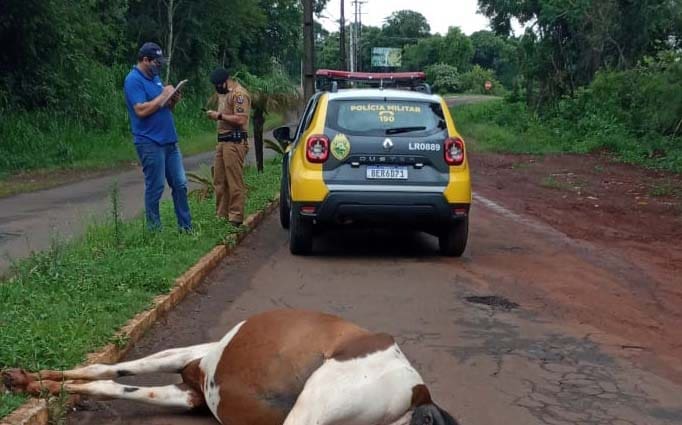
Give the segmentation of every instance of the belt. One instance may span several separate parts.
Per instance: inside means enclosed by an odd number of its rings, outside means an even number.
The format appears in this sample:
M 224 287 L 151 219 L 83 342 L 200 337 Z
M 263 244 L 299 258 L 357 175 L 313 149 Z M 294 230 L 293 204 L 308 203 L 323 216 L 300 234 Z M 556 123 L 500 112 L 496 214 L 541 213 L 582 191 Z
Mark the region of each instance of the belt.
M 217 138 L 218 142 L 241 142 L 247 140 L 249 134 L 245 131 L 239 130 L 235 130 L 228 133 L 224 133 L 218 134 Z

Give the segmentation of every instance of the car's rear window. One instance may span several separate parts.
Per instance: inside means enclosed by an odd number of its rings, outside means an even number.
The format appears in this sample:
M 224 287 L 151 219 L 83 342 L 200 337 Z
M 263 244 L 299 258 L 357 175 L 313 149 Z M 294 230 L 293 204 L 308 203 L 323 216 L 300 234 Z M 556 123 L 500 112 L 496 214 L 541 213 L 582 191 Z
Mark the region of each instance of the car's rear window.
M 338 131 L 350 134 L 377 135 L 427 133 L 432 133 L 445 128 L 442 109 L 439 103 L 422 101 L 402 101 L 378 99 L 362 99 L 360 100 L 337 100 L 329 102 L 326 126 Z

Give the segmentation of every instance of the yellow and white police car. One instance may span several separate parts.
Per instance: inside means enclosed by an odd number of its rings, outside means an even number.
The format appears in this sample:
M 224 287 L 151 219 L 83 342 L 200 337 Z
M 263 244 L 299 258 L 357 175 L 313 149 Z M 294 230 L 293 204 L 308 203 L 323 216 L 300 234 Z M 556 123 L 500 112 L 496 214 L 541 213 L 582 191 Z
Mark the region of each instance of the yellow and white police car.
M 455 125 L 443 97 L 431 94 L 422 72 L 400 73 L 355 73 L 320 69 L 316 74 L 318 90 L 310 99 L 293 134 L 288 126 L 274 130 L 274 137 L 288 145 L 283 164 L 280 206 L 280 220 L 283 227 L 289 229 L 290 250 L 293 254 L 304 255 L 312 253 L 314 236 L 329 227 L 359 224 L 374 226 L 397 225 L 429 233 L 438 237 L 442 255 L 461 256 L 465 250 L 468 237 L 468 221 L 471 199 L 471 184 L 465 144 Z M 339 89 L 340 85 L 352 82 L 353 88 Z M 357 88 L 368 83 L 375 87 Z

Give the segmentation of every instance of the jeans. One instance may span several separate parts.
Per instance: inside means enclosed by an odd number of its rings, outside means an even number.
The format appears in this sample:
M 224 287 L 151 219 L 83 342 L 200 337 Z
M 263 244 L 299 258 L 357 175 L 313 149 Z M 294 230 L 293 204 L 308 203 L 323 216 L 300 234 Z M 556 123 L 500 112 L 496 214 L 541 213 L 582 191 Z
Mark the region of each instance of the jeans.
M 178 225 L 181 230 L 191 230 L 191 216 L 187 196 L 187 180 L 182 160 L 182 155 L 176 143 L 160 145 L 152 142 L 135 145 L 139 159 L 142 165 L 145 181 L 145 213 L 148 226 L 152 229 L 157 229 L 161 227 L 161 222 L 159 210 L 159 203 L 165 187 L 164 177 L 172 191 L 172 196 Z

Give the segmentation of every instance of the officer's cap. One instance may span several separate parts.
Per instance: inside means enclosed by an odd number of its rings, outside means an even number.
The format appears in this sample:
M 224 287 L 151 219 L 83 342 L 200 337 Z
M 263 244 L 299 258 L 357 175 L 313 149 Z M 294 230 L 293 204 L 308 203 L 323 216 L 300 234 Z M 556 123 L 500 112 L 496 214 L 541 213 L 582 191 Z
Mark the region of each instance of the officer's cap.
M 221 67 L 217 67 L 210 75 L 210 81 L 215 85 L 221 84 L 225 82 L 225 81 L 229 79 L 229 72 L 223 68 Z

